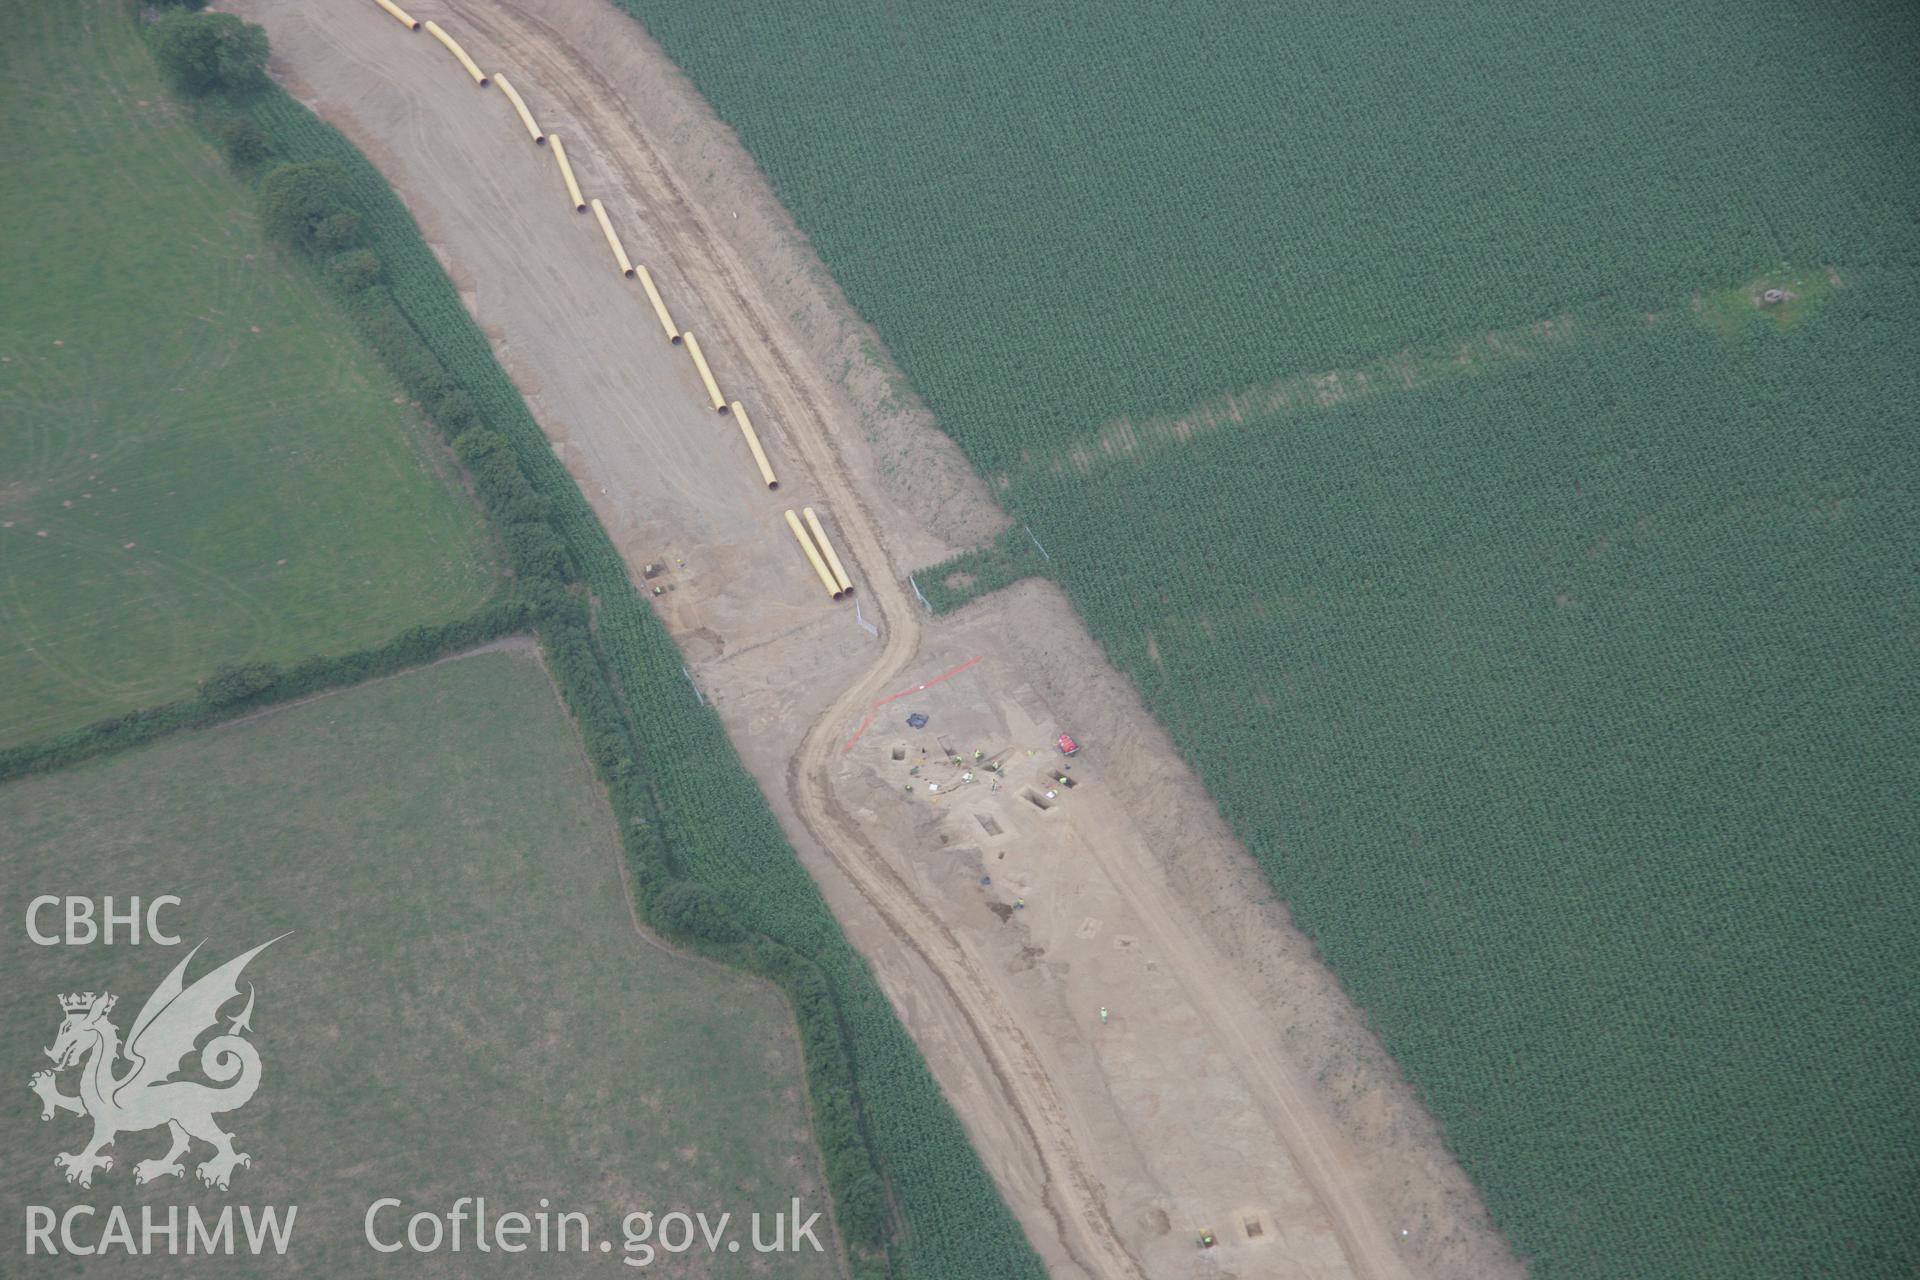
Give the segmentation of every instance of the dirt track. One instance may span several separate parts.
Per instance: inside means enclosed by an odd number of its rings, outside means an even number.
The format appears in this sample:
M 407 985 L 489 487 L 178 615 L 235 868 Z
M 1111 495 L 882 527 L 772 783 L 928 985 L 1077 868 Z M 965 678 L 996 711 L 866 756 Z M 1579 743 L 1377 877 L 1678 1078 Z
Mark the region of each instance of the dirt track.
M 268 26 L 277 75 L 364 148 L 402 194 L 629 562 L 669 564 L 661 612 L 849 934 L 865 953 L 1055 1275 L 1491 1275 L 1517 1272 L 1421 1114 L 1235 845 L 1122 680 L 1084 658 L 1097 652 L 1055 591 L 1026 587 L 924 630 L 904 573 L 990 531 L 1001 518 L 948 442 L 897 400 L 870 343 L 736 145 L 631 21 L 601 5 L 470 1 L 409 6 L 449 27 L 487 69 L 508 73 L 546 127 L 564 136 L 587 194 L 603 196 L 634 261 L 649 263 L 681 326 L 697 331 L 728 396 L 746 401 L 783 477 L 777 501 L 758 486 L 731 425 L 710 412 L 686 356 L 666 344 L 634 285 L 619 278 L 592 221 L 569 211 L 549 154 L 531 147 L 498 91 L 478 90 L 432 40 L 407 34 L 371 4 L 341 4 L 320 23 L 300 0 L 244 0 L 228 6 Z M 1043 747 L 1064 713 L 1104 733 L 1068 803 L 1044 815 L 965 792 L 970 813 L 905 799 L 889 750 L 900 729 L 890 720 L 850 753 L 842 747 L 873 701 L 948 667 L 963 647 L 984 657 L 977 672 L 927 695 L 945 723 L 1008 751 Z M 816 504 L 841 540 L 876 642 L 802 572 L 778 513 Z M 981 893 L 968 842 L 991 823 L 1019 845 L 990 851 L 1038 888 L 1019 922 Z M 1202 1254 L 1190 1233 L 1211 1227 L 1223 1246 Z M 1118 1007 L 1113 1027 L 1089 1017 L 1095 1003 Z

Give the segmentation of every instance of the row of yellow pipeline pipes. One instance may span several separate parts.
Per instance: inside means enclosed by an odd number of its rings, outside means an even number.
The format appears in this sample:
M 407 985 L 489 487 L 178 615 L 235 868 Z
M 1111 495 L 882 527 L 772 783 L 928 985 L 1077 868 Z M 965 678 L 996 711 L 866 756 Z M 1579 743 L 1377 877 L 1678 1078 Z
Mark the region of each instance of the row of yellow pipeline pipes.
M 504 76 L 488 77 L 454 38 L 433 21 L 419 22 L 392 0 L 374 0 L 375 4 L 411 31 L 426 30 L 453 55 L 480 88 L 497 82 L 535 146 L 550 146 L 576 214 L 592 211 L 623 278 L 639 280 L 670 343 L 686 347 L 714 410 L 721 415 L 732 414 L 767 489 L 778 490 L 779 482 L 743 404 L 725 398 L 693 332 L 678 330 L 646 265 L 632 263 L 600 199 L 585 199 L 559 135 L 543 132 L 521 95 Z M 789 508 L 783 516 L 806 558 L 832 599 L 838 600 L 853 592 L 852 582 L 813 507 L 803 507 L 804 522 Z

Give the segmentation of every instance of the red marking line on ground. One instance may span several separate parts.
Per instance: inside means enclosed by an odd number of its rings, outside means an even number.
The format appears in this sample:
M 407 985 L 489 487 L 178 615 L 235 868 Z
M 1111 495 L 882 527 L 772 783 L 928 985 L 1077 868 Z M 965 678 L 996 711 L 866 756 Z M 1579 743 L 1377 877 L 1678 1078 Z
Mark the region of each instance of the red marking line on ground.
M 875 719 L 880 708 L 900 698 L 923 691 L 931 686 L 942 682 L 967 670 L 983 659 L 978 655 L 930 680 L 903 691 L 877 701 L 873 704 L 859 728 L 843 748 L 843 754 L 849 753 Z

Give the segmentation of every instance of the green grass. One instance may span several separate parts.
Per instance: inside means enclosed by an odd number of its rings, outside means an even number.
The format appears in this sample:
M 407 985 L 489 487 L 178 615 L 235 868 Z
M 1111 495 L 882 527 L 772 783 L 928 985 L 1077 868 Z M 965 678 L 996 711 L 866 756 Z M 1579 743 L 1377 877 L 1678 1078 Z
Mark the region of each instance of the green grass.
M 1574 7 L 1146 4 L 995 3 L 959 11 L 865 3 L 819 13 L 755 0 L 695 6 L 624 0 L 738 133 L 939 420 L 1033 531 L 1107 654 L 1130 675 L 1423 1095 L 1504 1229 L 1542 1277 L 1905 1275 L 1918 1271 L 1920 956 L 1909 924 L 1920 910 L 1920 770 L 1914 341 L 1920 326 L 1920 103 L 1907 70 L 1920 47 L 1911 5 L 1763 11 L 1723 0 Z M 1016 542 L 962 563 L 986 584 L 1042 565 Z M 1766 286 L 1797 295 L 1775 309 L 1751 301 Z
M 21 1223 L 25 1204 L 299 1204 L 290 1263 L 315 1276 L 524 1274 L 496 1252 L 381 1263 L 361 1241 L 361 1214 L 380 1195 L 431 1208 L 479 1193 L 497 1207 L 534 1209 L 539 1196 L 588 1213 L 598 1235 L 635 1208 L 772 1211 L 797 1195 L 813 1209 L 827 1208 L 807 1121 L 791 1014 L 775 989 L 650 944 L 631 925 L 609 813 L 554 688 L 528 652 L 467 657 L 107 760 L 0 787 L 0 823 L 8 846 L 5 1021 L 19 1045 L 20 1078 L 0 1098 L 0 1133 L 13 1156 L 0 1180 L 8 1220 Z M 120 1028 L 185 949 L 34 947 L 20 926 L 28 899 L 38 893 L 180 895 L 174 919 L 187 943 L 210 939 L 194 971 L 292 929 L 247 970 L 259 990 L 253 1036 L 269 1074 L 254 1102 L 226 1119 L 254 1160 L 228 1196 L 162 1183 L 135 1189 L 130 1170 L 164 1135 L 127 1135 L 89 1192 L 66 1186 L 51 1163 L 54 1151 L 75 1149 L 82 1123 L 69 1115 L 45 1124 L 24 1085 L 35 1045 L 52 1043 L 62 991 L 112 989 L 121 997 Z M 780 1275 L 837 1275 L 829 1255 L 784 1259 Z M 576 1265 L 549 1255 L 540 1273 L 606 1273 L 612 1263 L 597 1255 Z M 754 1275 L 749 1249 L 698 1274 Z
M 181 115 L 119 0 L 52 5 L 3 0 L 0 51 L 0 163 L 10 180 L 0 186 L 0 420 L 0 745 L 13 744 L 181 695 L 223 661 L 290 661 L 377 644 L 407 627 L 467 614 L 495 589 L 494 557 L 443 453 L 307 269 L 264 242 L 248 190 Z

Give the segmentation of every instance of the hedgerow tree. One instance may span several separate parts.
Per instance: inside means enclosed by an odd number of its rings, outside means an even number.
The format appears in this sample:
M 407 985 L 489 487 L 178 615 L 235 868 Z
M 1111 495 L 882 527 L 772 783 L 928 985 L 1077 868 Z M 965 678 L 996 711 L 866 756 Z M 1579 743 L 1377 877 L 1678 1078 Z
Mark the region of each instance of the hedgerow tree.
M 671 932 L 679 932 L 716 942 L 738 941 L 744 935 L 741 927 L 716 894 L 705 886 L 688 880 L 672 880 L 660 888 L 649 905 L 653 916 Z
M 278 668 L 269 663 L 251 663 L 220 666 L 199 687 L 200 698 L 209 705 L 218 707 L 229 706 L 255 696 L 270 688 L 281 674 Z
M 237 114 L 219 122 L 215 131 L 224 154 L 237 169 L 248 170 L 266 160 L 272 153 L 272 140 L 255 120 L 245 114 Z
M 349 246 L 358 229 L 359 218 L 348 205 L 344 192 L 344 179 L 338 167 L 326 161 L 279 165 L 264 176 L 259 190 L 262 218 L 269 234 L 287 244 L 309 251 L 319 249 L 334 252 Z
M 211 93 L 242 94 L 264 85 L 270 45 L 265 30 L 229 14 L 202 14 L 176 9 L 163 15 L 152 27 L 153 50 L 162 69 L 182 91 L 198 97 Z
M 379 258 L 372 251 L 362 248 L 338 254 L 328 264 L 328 277 L 336 287 L 348 295 L 356 294 L 380 283 L 383 275 L 383 268 Z
M 338 253 L 351 248 L 358 244 L 361 234 L 361 219 L 357 212 L 350 209 L 343 209 L 326 217 L 313 227 L 312 241 L 315 248 L 325 253 Z

